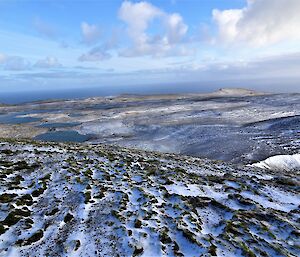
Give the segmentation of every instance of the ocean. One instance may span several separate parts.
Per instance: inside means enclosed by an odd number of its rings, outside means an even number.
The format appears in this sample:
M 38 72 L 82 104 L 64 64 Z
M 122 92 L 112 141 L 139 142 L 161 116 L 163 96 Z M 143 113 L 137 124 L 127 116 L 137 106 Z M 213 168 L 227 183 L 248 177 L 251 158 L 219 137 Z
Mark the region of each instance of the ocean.
M 33 91 L 15 92 L 0 92 L 0 103 L 9 104 L 17 104 L 36 101 L 40 101 L 54 99 L 74 99 L 90 97 L 103 96 L 116 96 L 122 94 L 138 94 L 142 95 L 153 94 L 165 94 L 188 93 L 201 93 L 210 92 L 218 89 L 218 87 L 208 86 L 210 87 L 201 86 L 196 83 L 186 83 L 179 85 L 180 84 L 160 85 L 148 85 L 119 87 L 113 86 L 109 87 L 87 88 L 66 89 L 48 90 Z

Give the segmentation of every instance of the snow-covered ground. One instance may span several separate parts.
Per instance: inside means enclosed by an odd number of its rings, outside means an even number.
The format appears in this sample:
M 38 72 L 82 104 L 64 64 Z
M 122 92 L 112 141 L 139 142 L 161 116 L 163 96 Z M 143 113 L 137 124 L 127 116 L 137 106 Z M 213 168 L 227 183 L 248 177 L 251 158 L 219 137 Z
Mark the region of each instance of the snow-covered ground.
M 265 169 L 280 171 L 281 170 L 287 171 L 291 171 L 295 170 L 300 171 L 300 154 L 295 154 L 293 155 L 279 155 L 270 157 L 263 161 L 253 164 L 253 166 L 259 167 Z
M 299 219 L 300 211 L 299 172 L 289 169 L 263 169 L 251 166 L 237 166 L 217 161 L 155 152 L 146 152 L 118 147 L 99 145 L 60 144 L 10 140 L 1 140 L 0 148 L 0 256 L 143 256 L 147 257 L 168 256 L 300 256 L 300 224 Z M 293 156 L 294 160 L 299 160 L 299 156 Z

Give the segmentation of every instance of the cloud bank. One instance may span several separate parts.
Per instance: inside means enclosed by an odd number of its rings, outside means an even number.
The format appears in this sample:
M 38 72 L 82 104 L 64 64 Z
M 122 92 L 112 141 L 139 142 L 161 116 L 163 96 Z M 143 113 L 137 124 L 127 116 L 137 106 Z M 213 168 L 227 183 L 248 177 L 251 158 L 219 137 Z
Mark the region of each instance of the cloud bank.
M 229 43 L 238 43 L 242 42 L 256 46 L 264 46 L 283 41 L 294 40 L 300 40 L 300 18 L 299 14 L 300 8 L 300 0 L 247 0 L 247 6 L 241 9 L 234 9 L 222 10 L 214 9 L 212 13 L 213 19 L 216 23 L 218 28 L 218 37 L 222 42 Z
M 62 66 L 59 62 L 57 58 L 53 57 L 45 57 L 47 58 L 38 60 L 34 66 L 34 67 L 41 68 L 58 68 Z
M 36 61 L 36 63 L 32 64 L 31 62 L 24 58 L 19 56 L 12 56 L 1 53 L 0 54 L 0 68 L 3 68 L 4 70 L 11 71 L 22 71 L 31 70 L 35 68 L 44 69 L 57 68 L 62 67 L 57 58 L 53 57 L 47 57 L 43 59 Z

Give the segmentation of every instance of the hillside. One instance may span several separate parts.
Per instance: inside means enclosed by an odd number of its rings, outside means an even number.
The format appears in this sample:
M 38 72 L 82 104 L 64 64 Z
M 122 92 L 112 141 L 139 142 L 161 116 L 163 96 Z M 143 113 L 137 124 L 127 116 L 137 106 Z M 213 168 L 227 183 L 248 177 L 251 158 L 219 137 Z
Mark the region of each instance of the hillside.
M 265 170 L 254 167 L 242 167 L 204 159 L 152 152 L 146 152 L 111 146 L 43 143 L 28 141 L 8 141 L 2 140 L 0 144 L 0 199 L 1 203 L 0 220 L 0 256 L 162 256 L 300 256 L 299 191 L 299 171 L 290 172 Z
M 108 144 L 145 150 L 173 153 L 246 164 L 258 162 L 275 155 L 299 154 L 300 108 L 300 94 L 265 94 L 243 89 L 223 89 L 217 92 L 208 94 L 190 94 L 142 96 L 126 95 L 118 97 L 100 97 L 60 101 L 52 101 L 40 103 L 30 103 L 4 107 L 0 107 L 0 137 L 21 139 L 26 138 L 47 141 L 60 141 L 85 142 L 95 144 Z

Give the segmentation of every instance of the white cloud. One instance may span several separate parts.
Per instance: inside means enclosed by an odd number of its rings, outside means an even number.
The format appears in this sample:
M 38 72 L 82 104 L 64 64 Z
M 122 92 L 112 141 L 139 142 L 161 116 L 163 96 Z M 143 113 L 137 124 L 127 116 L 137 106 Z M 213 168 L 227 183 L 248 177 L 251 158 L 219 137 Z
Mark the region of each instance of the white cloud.
M 119 11 L 119 18 L 127 23 L 127 31 L 135 46 L 137 52 L 146 52 L 149 47 L 147 42 L 149 41 L 149 37 L 146 33 L 150 22 L 156 17 L 160 16 L 162 14 L 160 10 L 152 5 L 146 2 L 134 3 L 128 1 L 124 1 Z
M 127 24 L 127 32 L 132 42 L 132 46 L 124 50 L 121 55 L 129 57 L 134 56 L 140 56 L 147 55 L 159 57 L 164 56 L 176 55 L 189 54 L 186 48 L 183 52 L 183 46 L 178 47 L 178 46 L 186 35 L 188 27 L 184 22 L 182 17 L 176 13 L 167 13 L 153 5 L 147 2 L 143 2 L 133 3 L 129 1 L 124 1 L 119 10 L 119 18 Z M 151 35 L 148 30 L 151 28 L 151 24 L 154 20 L 158 21 L 161 26 L 165 29 L 162 34 Z
M 1 53 L 0 54 L 0 67 L 5 70 L 16 71 L 26 70 L 30 69 L 30 62 L 21 57 L 17 56 L 11 56 Z
M 34 66 L 38 68 L 57 68 L 62 66 L 57 59 L 58 58 L 52 57 L 47 57 L 44 59 L 38 60 Z
M 167 36 L 166 36 L 168 43 L 172 44 L 180 42 L 180 41 L 185 35 L 187 33 L 188 27 L 184 22 L 182 17 L 179 14 L 175 13 L 167 16 L 166 17 L 166 24 Z
M 276 43 L 281 41 L 300 40 L 300 29 L 299 31 L 300 23 L 300 0 L 247 0 L 247 6 L 241 9 L 230 9 L 221 11 L 221 10 L 214 9 L 212 15 L 218 27 L 220 40 L 226 43 L 237 43 L 241 42 L 248 43 L 254 46 L 263 46 Z
M 148 27 L 150 21 L 152 21 L 155 17 L 163 15 L 162 14 L 162 12 L 157 8 L 149 3 L 146 2 L 132 3 L 128 1 L 124 1 L 126 2 L 123 2 L 121 7 L 119 11 L 119 17 L 128 24 L 128 32 L 132 37 L 134 39 L 137 41 L 145 40 L 146 36 L 145 31 Z M 141 37 L 142 34 L 145 37 Z
M 97 62 L 106 60 L 111 58 L 112 57 L 110 51 L 117 48 L 119 42 L 119 38 L 120 36 L 117 30 L 113 30 L 110 37 L 100 45 L 95 47 L 94 47 L 86 53 L 82 54 L 78 59 L 79 61 L 84 62 Z
M 92 24 L 88 24 L 87 22 L 82 22 L 81 25 L 81 29 L 83 41 L 86 44 L 93 44 L 97 42 L 101 36 L 101 32 L 100 28 L 96 25 Z
M 111 58 L 111 56 L 106 50 L 106 49 L 100 46 L 101 47 L 95 47 L 93 48 L 88 52 L 82 55 L 78 58 L 79 61 L 84 62 L 94 62 L 106 60 Z
M 5 59 L 4 68 L 5 70 L 18 71 L 26 70 L 30 69 L 30 63 L 28 61 L 21 57 L 17 56 L 9 56 L 11 57 L 7 57 L 6 61 Z

